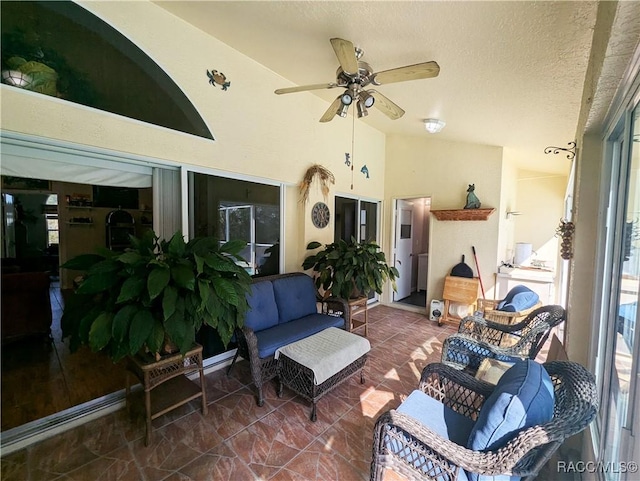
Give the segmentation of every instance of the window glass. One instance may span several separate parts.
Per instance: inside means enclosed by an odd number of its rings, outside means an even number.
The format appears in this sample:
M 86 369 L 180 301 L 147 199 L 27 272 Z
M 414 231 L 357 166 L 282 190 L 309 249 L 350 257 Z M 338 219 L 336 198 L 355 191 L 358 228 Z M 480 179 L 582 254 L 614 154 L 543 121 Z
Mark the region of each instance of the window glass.
M 280 259 L 280 186 L 275 186 L 205 174 L 189 172 L 190 196 L 190 236 L 214 236 L 222 243 L 234 240 L 242 240 L 248 244 L 240 254 L 245 262 L 242 264 L 252 276 L 265 276 L 279 273 Z M 216 333 L 210 330 L 199 339 L 204 344 L 205 358 L 225 351 Z

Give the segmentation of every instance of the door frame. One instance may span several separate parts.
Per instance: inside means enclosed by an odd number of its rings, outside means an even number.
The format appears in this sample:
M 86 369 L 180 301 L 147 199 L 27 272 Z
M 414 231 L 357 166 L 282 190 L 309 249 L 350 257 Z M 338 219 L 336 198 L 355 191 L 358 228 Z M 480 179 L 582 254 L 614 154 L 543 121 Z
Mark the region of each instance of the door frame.
M 391 260 L 395 259 L 395 243 L 397 232 L 396 224 L 397 220 L 396 218 L 397 212 L 396 205 L 398 200 L 402 200 L 406 201 L 418 199 L 430 199 L 429 212 L 431 211 L 431 206 L 433 197 L 432 194 L 416 194 L 418 195 L 400 196 L 394 196 L 390 198 L 389 212 L 390 226 L 390 243 L 388 253 L 388 258 Z M 416 312 L 423 313 L 428 312 L 429 306 L 428 298 L 426 301 L 424 308 L 401 303 L 401 302 L 393 300 L 393 293 L 390 293 L 388 300 L 395 307 Z M 427 250 L 431 251 L 431 232 L 429 229 L 429 234 L 426 239 L 427 246 Z M 429 280 L 430 264 L 427 270 L 427 279 Z M 428 291 L 428 280 L 427 281 L 427 293 Z

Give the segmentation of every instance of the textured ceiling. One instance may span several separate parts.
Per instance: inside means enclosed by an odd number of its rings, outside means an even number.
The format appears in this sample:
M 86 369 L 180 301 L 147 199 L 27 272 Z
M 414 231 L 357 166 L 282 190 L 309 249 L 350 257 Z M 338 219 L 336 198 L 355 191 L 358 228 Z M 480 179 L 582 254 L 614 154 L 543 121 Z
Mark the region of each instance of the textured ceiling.
M 278 2 L 274 1 L 159 1 L 158 5 L 255 60 L 283 77 L 282 87 L 334 81 L 338 64 L 328 39 L 334 37 L 346 38 L 365 51 L 363 59 L 377 71 L 433 60 L 438 62 L 442 71 L 437 78 L 385 85 L 376 88 L 407 112 L 401 119 L 393 121 L 374 109 L 364 121 L 384 133 L 427 136 L 421 119 L 435 116 L 446 121 L 446 128 L 434 138 L 499 146 L 504 147 L 523 169 L 566 174 L 570 164 L 564 155 L 544 155 L 544 147 L 563 146 L 574 140 L 596 15 L 596 2 L 580 1 L 438 2 L 424 1 L 402 2 L 374 1 L 345 2 L 321 1 Z M 318 95 L 330 102 L 336 97 L 336 89 L 287 95 Z M 317 111 L 318 120 L 324 111 Z M 333 122 L 346 121 L 336 117 Z

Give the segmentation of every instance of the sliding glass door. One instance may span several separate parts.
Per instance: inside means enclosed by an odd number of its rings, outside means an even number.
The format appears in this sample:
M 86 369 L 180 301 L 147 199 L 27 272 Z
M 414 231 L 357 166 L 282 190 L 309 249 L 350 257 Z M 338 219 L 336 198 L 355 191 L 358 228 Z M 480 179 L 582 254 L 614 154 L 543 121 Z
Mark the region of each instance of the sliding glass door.
M 599 473 L 602 479 L 612 481 L 637 479 L 637 473 L 626 472 L 621 463 L 632 461 L 633 442 L 640 432 L 638 419 L 639 414 L 634 407 L 637 403 L 639 343 L 638 320 L 638 304 L 640 297 L 640 107 L 636 107 L 626 123 L 622 118 L 619 129 L 609 142 L 612 167 L 609 225 L 611 229 L 607 244 L 606 267 L 601 325 L 596 371 L 602 396 L 601 407 L 597 422 L 597 436 L 599 447 L 598 460 L 611 467 Z

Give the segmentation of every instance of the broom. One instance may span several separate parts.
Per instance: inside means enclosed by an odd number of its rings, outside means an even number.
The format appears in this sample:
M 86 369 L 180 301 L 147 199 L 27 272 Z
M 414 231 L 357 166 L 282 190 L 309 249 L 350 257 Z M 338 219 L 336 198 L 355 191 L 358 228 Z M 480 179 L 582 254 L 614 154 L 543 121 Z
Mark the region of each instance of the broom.
M 476 267 L 478 274 L 479 281 L 483 298 L 483 299 L 487 298 L 485 296 L 485 292 L 481 276 L 475 247 L 473 246 L 472 245 L 472 250 Z

